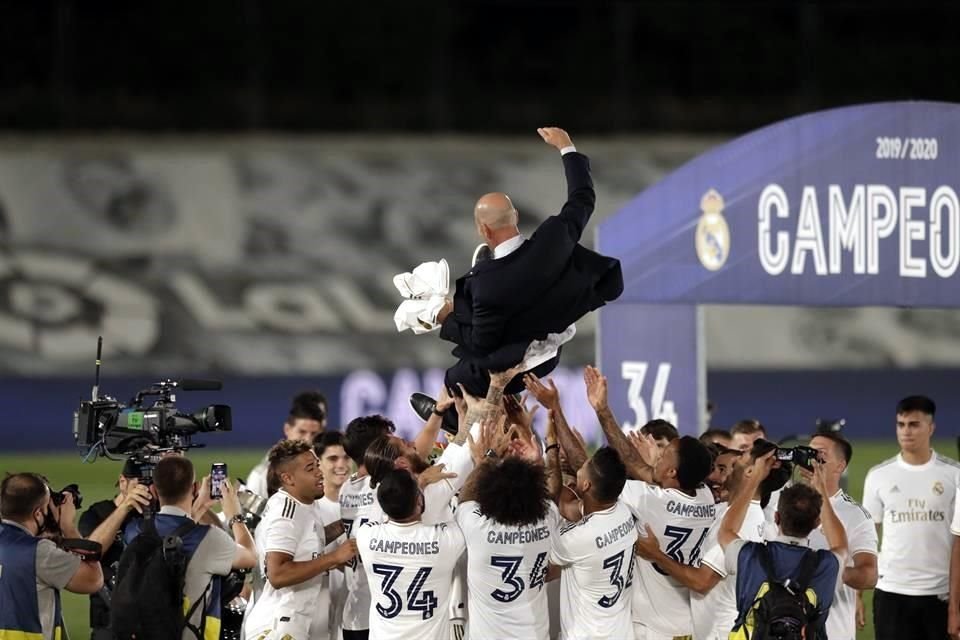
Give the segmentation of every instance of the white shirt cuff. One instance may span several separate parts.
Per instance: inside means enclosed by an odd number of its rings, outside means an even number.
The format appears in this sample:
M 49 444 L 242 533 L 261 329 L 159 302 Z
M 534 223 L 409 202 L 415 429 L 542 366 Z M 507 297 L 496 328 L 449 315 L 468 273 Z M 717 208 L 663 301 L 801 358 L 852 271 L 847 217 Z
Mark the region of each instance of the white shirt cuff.
M 570 145 L 565 147 L 561 148 L 560 152 L 562 156 L 568 154 L 566 153 L 576 152 L 576 148 L 574 145 Z

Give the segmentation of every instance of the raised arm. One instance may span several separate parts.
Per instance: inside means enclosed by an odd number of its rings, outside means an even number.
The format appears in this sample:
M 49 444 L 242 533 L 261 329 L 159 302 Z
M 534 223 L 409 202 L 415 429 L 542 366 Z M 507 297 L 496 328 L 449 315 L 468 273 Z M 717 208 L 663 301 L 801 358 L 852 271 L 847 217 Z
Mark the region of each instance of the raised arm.
M 559 399 L 559 393 L 552 380 L 548 380 L 549 387 L 545 386 L 536 375 L 529 373 L 524 376 L 524 383 L 528 391 L 534 395 L 538 402 L 552 413 L 558 444 L 563 448 L 570 466 L 578 470 L 589 457 L 583 444 L 575 435 L 565 419 Z
M 478 422 L 498 419 L 504 410 L 503 399 L 503 393 L 505 388 L 515 376 L 521 372 L 521 366 L 517 365 L 503 372 L 490 372 L 490 381 L 486 397 L 482 401 L 468 394 L 462 385 L 458 385 L 461 391 L 462 397 L 455 399 L 460 421 L 459 430 L 453 442 L 459 445 L 465 444 L 471 427 Z
M 562 485 L 562 474 L 559 456 L 559 444 L 556 429 L 553 411 L 549 409 L 546 433 L 546 448 L 545 452 L 546 466 L 546 473 L 548 492 L 550 496 L 555 502 L 558 500 Z
M 751 466 L 746 468 L 743 481 L 731 499 L 727 510 L 722 519 L 718 533 L 718 542 L 725 551 L 730 544 L 739 539 L 739 532 L 742 527 L 752 499 L 763 480 L 768 476 L 774 462 L 773 457 L 775 451 L 771 451 L 756 459 Z
M 568 133 L 562 129 L 554 127 L 538 128 L 538 132 L 545 142 L 561 151 L 567 185 L 567 200 L 558 216 L 545 222 L 548 226 L 558 221 L 564 225 L 571 241 L 575 244 L 579 241 L 594 209 L 596 198 L 591 176 L 589 162 L 586 156 L 577 152 Z
M 607 379 L 595 367 L 587 366 L 584 371 L 584 380 L 587 392 L 587 397 L 596 414 L 607 441 L 610 446 L 617 451 L 626 466 L 629 479 L 653 482 L 653 466 L 646 461 L 621 428 L 608 404 L 608 396 Z
M 454 404 L 453 400 L 448 393 L 444 386 L 438 395 L 434 411 L 430 416 L 424 426 L 414 440 L 414 446 L 421 458 L 426 459 L 429 457 L 437 440 L 442 424 L 442 414 Z
M 841 557 L 840 566 L 844 568 L 848 547 L 848 543 L 845 528 L 833 509 L 822 465 L 819 461 L 814 461 L 813 487 L 820 493 L 823 502 L 820 514 L 821 527 L 832 552 Z
M 130 480 L 132 485 L 128 489 L 127 493 L 114 511 L 92 532 L 87 536 L 88 540 L 98 542 L 101 546 L 101 554 L 106 554 L 114 541 L 118 532 L 129 514 L 134 510 L 141 513 L 144 506 L 149 505 L 152 497 L 147 487 L 137 484 L 137 480 Z

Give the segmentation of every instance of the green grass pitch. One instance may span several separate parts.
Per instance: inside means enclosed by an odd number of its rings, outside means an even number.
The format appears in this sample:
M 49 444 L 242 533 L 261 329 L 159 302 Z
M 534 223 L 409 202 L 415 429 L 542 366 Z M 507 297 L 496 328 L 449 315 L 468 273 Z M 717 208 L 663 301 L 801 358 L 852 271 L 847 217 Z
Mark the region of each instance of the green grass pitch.
M 43 455 L 31 454 L 0 454 L 0 472 L 33 471 L 46 474 L 55 488 L 74 482 L 80 484 L 85 506 L 114 495 L 114 486 L 121 464 L 101 459 L 93 464 L 83 464 L 78 454 L 68 452 Z M 854 443 L 854 455 L 849 474 L 849 494 L 860 500 L 865 475 L 870 467 L 895 454 L 897 449 L 892 433 L 889 441 L 860 441 Z M 199 471 L 206 473 L 213 461 L 227 462 L 231 477 L 243 477 L 263 457 L 264 451 L 227 450 L 215 452 L 200 449 L 190 455 Z M 89 637 L 87 598 L 66 593 L 63 599 L 65 618 L 71 640 L 79 640 Z M 955 443 L 946 441 L 936 442 L 937 450 L 951 457 L 956 456 Z M 873 639 L 872 623 L 858 635 L 858 640 Z M 867 593 L 868 608 L 873 595 Z

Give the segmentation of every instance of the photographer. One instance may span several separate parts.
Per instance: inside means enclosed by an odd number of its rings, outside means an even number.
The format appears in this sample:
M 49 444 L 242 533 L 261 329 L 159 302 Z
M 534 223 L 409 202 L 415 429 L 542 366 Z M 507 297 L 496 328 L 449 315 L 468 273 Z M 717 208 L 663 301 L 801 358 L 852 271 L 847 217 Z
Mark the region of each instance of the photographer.
M 779 535 L 766 542 L 749 541 L 739 536 L 752 499 L 777 462 L 774 450 L 754 460 L 744 471 L 744 479 L 722 519 L 718 533 L 718 541 L 724 552 L 727 575 L 736 577 L 737 620 L 729 638 L 771 637 L 824 640 L 824 624 L 833 601 L 840 569 L 846 561 L 848 543 L 844 528 L 833 509 L 822 463 L 814 461 L 813 486 L 798 484 L 782 490 L 775 515 Z M 813 551 L 809 546 L 809 536 L 818 526 L 822 528 L 829 550 Z
M 93 594 L 103 586 L 103 575 L 98 562 L 83 561 L 78 556 L 58 548 L 53 541 L 39 537 L 42 533 L 58 528 L 66 538 L 80 538 L 73 521 L 76 513 L 72 494 L 64 493 L 60 506 L 53 507 L 49 488 L 41 476 L 31 473 L 18 473 L 6 477 L 0 485 L 0 565 L 2 572 L 0 592 L 0 635 L 13 638 L 41 636 L 45 640 L 59 638 L 63 632 L 60 596 L 61 589 L 80 594 Z
M 104 589 L 90 596 L 90 623 L 92 640 L 112 640 L 113 636 L 109 628 L 109 591 L 112 587 L 116 568 L 124 548 L 122 532 L 132 518 L 134 509 L 141 510 L 135 504 L 141 505 L 149 501 L 150 494 L 146 488 L 138 484 L 140 471 L 138 464 L 132 460 L 127 460 L 118 479 L 119 492 L 115 498 L 94 503 L 81 515 L 78 526 L 80 534 L 86 538 L 93 539 L 93 533 L 97 532 L 97 539 L 103 547 L 100 563 L 104 577 Z M 143 500 L 137 500 L 131 505 L 127 499 L 132 493 L 143 496 Z M 116 514 L 121 514 L 119 522 L 107 522 Z M 99 530 L 106 523 L 107 528 Z
M 159 500 L 160 509 L 153 519 L 156 532 L 161 537 L 170 536 L 186 528 L 186 532 L 178 534 L 182 539 L 183 551 L 187 560 L 183 585 L 182 599 L 192 612 L 183 631 L 183 640 L 202 640 L 206 630 L 219 628 L 221 579 L 235 569 L 250 569 L 256 564 L 256 552 L 252 538 L 244 523 L 235 488 L 226 478 L 221 485 L 223 496 L 221 504 L 236 541 L 218 526 L 194 525 L 190 512 L 195 509 L 197 493 L 209 496 L 209 481 L 206 477 L 201 485 L 196 484 L 193 464 L 186 457 L 168 456 L 158 462 L 153 474 L 153 487 Z M 136 520 L 127 525 L 123 537 L 128 547 L 145 529 L 146 523 L 141 520 Z M 115 594 L 124 591 L 123 576 L 121 572 Z M 117 613 L 135 615 L 137 612 L 119 612 L 115 606 L 113 622 L 116 631 Z M 156 594 L 142 594 L 142 597 L 156 597 Z M 148 626 L 152 621 L 143 621 Z

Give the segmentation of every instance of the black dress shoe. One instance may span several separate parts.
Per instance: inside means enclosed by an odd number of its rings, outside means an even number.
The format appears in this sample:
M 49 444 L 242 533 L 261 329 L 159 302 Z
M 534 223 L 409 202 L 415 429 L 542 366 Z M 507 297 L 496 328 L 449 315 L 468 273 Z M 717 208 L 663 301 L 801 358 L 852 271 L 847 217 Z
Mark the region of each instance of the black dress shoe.
M 425 421 L 429 420 L 436 406 L 436 400 L 422 393 L 417 392 L 410 395 L 410 403 L 415 413 Z

